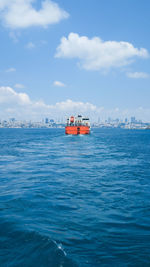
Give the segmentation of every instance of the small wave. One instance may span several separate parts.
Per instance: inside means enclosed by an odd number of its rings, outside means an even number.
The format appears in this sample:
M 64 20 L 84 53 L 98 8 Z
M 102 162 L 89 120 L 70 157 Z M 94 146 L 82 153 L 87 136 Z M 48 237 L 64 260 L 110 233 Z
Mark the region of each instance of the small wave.
M 66 137 L 69 138 L 77 135 L 69 134 L 67 134 L 63 136 L 66 138 Z
M 1 256 L 1 266 L 31 266 L 42 267 L 40 266 L 46 267 L 51 266 L 56 267 L 60 267 L 77 266 L 72 260 L 68 258 L 66 253 L 61 243 L 58 243 L 54 240 L 47 236 L 42 234 L 35 231 L 26 231 L 18 229 L 17 224 L 4 222 L 0 224 L 0 234 Z M 6 258 L 5 250 L 6 246 L 9 253 Z

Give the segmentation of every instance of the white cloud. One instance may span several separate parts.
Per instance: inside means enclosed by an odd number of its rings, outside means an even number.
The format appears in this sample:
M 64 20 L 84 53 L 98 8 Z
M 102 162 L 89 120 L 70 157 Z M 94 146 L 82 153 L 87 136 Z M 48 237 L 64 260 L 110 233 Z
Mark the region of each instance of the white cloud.
M 22 89 L 26 87 L 22 84 L 18 84 L 20 83 L 16 84 L 15 83 L 14 87 L 20 89 Z
M 50 0 L 43 0 L 41 4 L 41 8 L 40 10 L 36 10 L 33 6 L 32 4 L 37 1 L 33 0 L 0 0 L 0 16 L 3 23 L 6 26 L 13 29 L 20 28 L 26 28 L 32 26 L 40 26 L 45 27 L 51 24 L 58 23 L 60 20 L 68 18 L 69 14 L 58 6 L 58 4 Z
M 27 93 L 20 93 L 16 92 L 13 88 L 9 87 L 4 87 L 0 87 L 0 119 L 7 119 L 11 116 L 15 117 L 16 119 L 39 120 L 45 117 L 54 118 L 54 119 L 62 117 L 67 117 L 73 115 L 81 114 L 84 116 L 89 116 L 91 121 L 97 121 L 99 117 L 102 121 L 109 117 L 114 118 L 124 118 L 128 117 L 135 116 L 139 119 L 142 119 L 146 121 L 150 121 L 150 109 L 146 109 L 141 107 L 134 109 L 127 109 L 123 110 L 117 107 L 110 109 L 106 109 L 103 107 L 99 107 L 88 102 L 74 101 L 69 99 L 52 105 L 46 104 L 43 100 L 35 101 L 31 100 Z
M 109 69 L 113 67 L 118 67 L 125 66 L 131 63 L 137 57 L 146 58 L 149 56 L 147 50 L 143 48 L 138 49 L 134 47 L 131 43 L 127 42 L 119 41 L 121 42 L 113 41 L 102 41 L 99 37 L 95 37 L 91 39 L 85 36 L 80 36 L 75 33 L 70 33 L 68 37 L 69 38 L 63 37 L 59 46 L 57 47 L 57 51 L 55 57 L 60 58 L 78 58 L 81 65 L 84 69 L 89 70 L 104 70 Z
M 149 74 L 144 72 L 131 72 L 127 73 L 127 76 L 130 78 L 136 79 L 141 78 L 148 78 L 149 76 Z
M 57 109 L 64 111 L 62 110 L 67 111 L 71 111 L 75 110 L 78 111 L 78 110 L 83 112 L 94 111 L 96 110 L 96 106 L 90 103 L 86 102 L 87 103 L 81 102 L 76 102 L 69 99 L 63 102 L 59 102 L 54 105 L 56 106 L 52 106 L 56 108 L 56 109 L 59 108 Z
M 12 67 L 12 68 L 7 69 L 6 72 L 9 72 L 7 73 L 11 72 L 15 72 L 16 70 L 16 69 Z
M 64 87 L 67 86 L 63 83 L 59 81 L 54 81 L 53 84 L 54 86 L 59 87 Z
M 29 96 L 25 93 L 20 93 L 16 92 L 13 88 L 9 87 L 3 87 L 0 87 L 0 113 L 3 117 L 7 117 L 6 116 L 5 110 L 11 109 L 10 110 L 14 110 L 14 116 L 18 117 L 19 116 L 23 118 L 40 118 L 43 116 L 54 116 L 52 117 L 61 116 L 68 116 L 71 114 L 76 114 L 81 113 L 86 115 L 92 113 L 96 111 L 96 106 L 90 103 L 78 102 L 70 100 L 63 101 L 61 102 L 57 102 L 56 104 L 52 105 L 45 104 L 45 102 L 41 100 L 37 101 L 32 101 Z
M 27 49 L 31 49 L 35 48 L 35 44 L 33 42 L 29 42 L 26 46 Z
M 4 87 L 0 87 L 0 102 L 1 104 L 16 105 L 14 106 L 19 105 L 19 106 L 22 105 L 27 105 L 31 104 L 31 101 L 29 97 L 26 93 L 18 93 L 10 87 L 6 87 L 2 86 Z

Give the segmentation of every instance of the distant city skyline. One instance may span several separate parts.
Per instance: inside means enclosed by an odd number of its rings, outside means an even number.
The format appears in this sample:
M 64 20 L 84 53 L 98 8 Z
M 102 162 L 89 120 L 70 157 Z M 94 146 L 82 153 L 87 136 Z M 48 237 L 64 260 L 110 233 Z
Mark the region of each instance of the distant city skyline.
M 29 119 L 31 120 L 22 119 L 18 119 L 14 117 L 8 118 L 9 119 L 0 118 L 0 123 L 7 122 L 13 123 L 20 122 L 41 122 L 47 124 L 60 123 L 64 123 L 66 124 L 68 117 L 64 116 L 66 117 L 58 117 L 54 118 L 50 117 L 49 118 L 47 117 L 40 119 L 34 120 L 36 121 Z M 93 123 L 105 123 L 103 122 L 110 123 L 127 123 L 125 124 L 132 123 L 136 124 L 141 123 L 146 123 L 150 124 L 150 122 L 146 121 L 139 120 L 135 117 L 133 116 L 130 118 L 123 118 L 125 119 L 118 118 L 114 118 L 108 117 L 107 119 L 103 119 L 99 117 L 92 117 L 90 121 Z M 80 115 L 79 113 L 78 115 Z
M 0 120 L 0 128 L 48 128 L 65 128 L 69 123 L 69 119 L 64 120 L 64 118 L 57 118 L 56 120 L 47 118 L 40 120 L 42 121 L 38 121 L 16 120 L 15 118 L 11 118 L 8 120 Z M 94 118 L 90 122 L 89 117 L 86 121 L 91 128 L 118 128 L 131 130 L 136 129 L 141 130 L 145 130 L 150 129 L 150 123 L 146 122 L 142 122 L 142 120 L 137 120 L 134 116 L 129 119 L 125 118 L 125 120 L 124 121 L 119 119 L 120 118 L 112 119 L 109 117 L 108 119 L 104 121 L 100 120 L 100 117 L 96 122 L 96 118 Z M 77 116 L 81 118 L 81 115 Z
M 8 119 L 12 117 L 19 119 L 33 120 L 40 119 L 47 117 L 55 118 L 62 117 L 64 118 L 72 114 L 81 114 L 93 118 L 105 120 L 109 117 L 113 119 L 118 118 L 123 119 L 133 117 L 146 122 L 150 122 L 150 107 L 149 103 L 150 95 L 150 38 L 149 34 L 150 22 L 149 18 L 150 2 L 147 0 L 140 1 L 134 0 L 119 1 L 121 0 L 96 0 L 76 1 L 60 0 L 48 1 L 42 0 L 10 0 L 0 0 L 0 25 L 1 45 L 0 82 L 0 119 Z

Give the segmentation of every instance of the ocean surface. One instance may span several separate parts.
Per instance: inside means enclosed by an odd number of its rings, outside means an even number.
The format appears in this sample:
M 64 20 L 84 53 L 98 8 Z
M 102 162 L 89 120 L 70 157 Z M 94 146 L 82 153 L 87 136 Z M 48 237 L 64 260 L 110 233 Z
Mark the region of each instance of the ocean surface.
M 150 266 L 150 130 L 97 129 L 92 129 L 91 134 L 86 136 L 66 136 L 63 129 L 0 129 L 0 267 L 73 267 L 124 266 Z

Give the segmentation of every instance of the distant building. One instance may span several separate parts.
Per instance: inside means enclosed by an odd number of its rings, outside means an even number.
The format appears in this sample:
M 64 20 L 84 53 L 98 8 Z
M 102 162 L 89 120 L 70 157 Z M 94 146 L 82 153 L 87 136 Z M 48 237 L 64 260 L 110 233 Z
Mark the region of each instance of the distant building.
M 45 118 L 45 123 L 48 124 L 49 123 L 49 119 L 47 118 Z
M 119 123 L 119 118 L 116 118 L 115 122 L 118 123 Z
M 108 119 L 108 123 L 111 123 L 112 120 L 109 116 Z
M 10 118 L 9 121 L 11 122 L 15 122 L 15 118 Z
M 129 122 L 128 121 L 127 117 L 126 119 L 125 117 L 125 123 Z
M 131 123 L 136 123 L 137 122 L 135 117 L 131 117 Z

